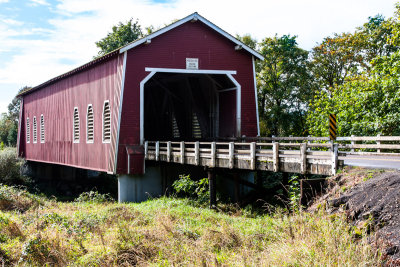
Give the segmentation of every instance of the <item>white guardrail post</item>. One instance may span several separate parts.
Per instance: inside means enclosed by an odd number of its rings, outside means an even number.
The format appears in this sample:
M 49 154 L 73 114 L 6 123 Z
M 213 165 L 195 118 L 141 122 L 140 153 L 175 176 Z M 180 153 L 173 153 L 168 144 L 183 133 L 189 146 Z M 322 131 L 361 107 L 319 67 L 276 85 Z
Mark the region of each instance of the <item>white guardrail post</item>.
M 156 151 L 156 161 L 159 161 L 160 157 L 160 145 L 159 147 L 160 143 L 158 140 L 156 143 L 156 149 L 155 147 Z
M 185 162 L 185 143 L 186 142 L 182 141 L 180 143 L 180 152 L 181 160 L 180 158 L 181 162 L 179 163 L 184 164 Z
M 232 169 L 234 168 L 234 142 L 230 142 L 229 145 L 229 168 Z
M 256 168 L 256 144 L 257 143 L 254 142 L 250 143 L 250 155 L 251 161 L 250 166 L 252 170 L 255 170 Z
M 275 142 L 273 142 L 273 170 L 274 172 L 278 172 L 279 170 L 279 143 Z
M 376 143 L 378 147 L 380 147 L 381 144 L 380 139 L 381 135 L 379 134 L 377 135 L 377 139 Z M 381 153 L 381 149 L 379 149 L 381 148 L 377 148 L 377 153 Z
M 301 162 L 300 160 L 301 169 L 301 173 L 304 174 L 306 173 L 307 169 L 307 152 L 306 147 L 307 149 L 307 145 L 306 143 L 302 143 L 300 147 L 300 156 Z
M 216 167 L 216 142 L 212 142 L 211 145 L 211 166 L 212 168 Z

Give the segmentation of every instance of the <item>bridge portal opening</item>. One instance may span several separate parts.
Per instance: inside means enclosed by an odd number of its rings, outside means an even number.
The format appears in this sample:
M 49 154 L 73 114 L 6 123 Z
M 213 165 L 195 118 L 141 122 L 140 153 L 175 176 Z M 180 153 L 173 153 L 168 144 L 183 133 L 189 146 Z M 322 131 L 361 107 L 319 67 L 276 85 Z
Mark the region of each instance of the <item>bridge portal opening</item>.
M 162 72 L 154 74 L 146 83 L 144 87 L 144 140 L 157 140 L 162 141 L 169 140 L 200 141 L 211 140 L 218 140 L 219 138 L 234 137 L 237 135 L 237 87 L 229 77 L 225 74 L 203 74 L 181 73 L 169 73 Z

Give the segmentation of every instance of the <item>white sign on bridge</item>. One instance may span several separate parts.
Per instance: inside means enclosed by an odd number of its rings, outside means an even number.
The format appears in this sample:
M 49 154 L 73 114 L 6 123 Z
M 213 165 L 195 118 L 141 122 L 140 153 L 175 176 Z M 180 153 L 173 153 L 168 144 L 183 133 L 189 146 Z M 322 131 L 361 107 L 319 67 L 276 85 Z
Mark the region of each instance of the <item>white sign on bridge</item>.
M 198 66 L 198 58 L 186 58 L 186 69 L 198 70 L 199 69 Z

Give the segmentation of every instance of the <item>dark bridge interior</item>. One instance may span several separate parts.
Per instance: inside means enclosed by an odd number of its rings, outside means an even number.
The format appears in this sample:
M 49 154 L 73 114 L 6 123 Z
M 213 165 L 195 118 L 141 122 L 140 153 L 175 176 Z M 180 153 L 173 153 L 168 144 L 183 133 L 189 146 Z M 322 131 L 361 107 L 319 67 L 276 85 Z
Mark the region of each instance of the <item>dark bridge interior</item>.
M 186 141 L 197 140 L 216 140 L 221 137 L 235 137 L 236 128 L 236 93 L 235 86 L 229 78 L 224 74 L 193 74 L 171 73 L 157 73 L 145 84 L 144 111 L 144 136 L 145 140 L 182 140 Z

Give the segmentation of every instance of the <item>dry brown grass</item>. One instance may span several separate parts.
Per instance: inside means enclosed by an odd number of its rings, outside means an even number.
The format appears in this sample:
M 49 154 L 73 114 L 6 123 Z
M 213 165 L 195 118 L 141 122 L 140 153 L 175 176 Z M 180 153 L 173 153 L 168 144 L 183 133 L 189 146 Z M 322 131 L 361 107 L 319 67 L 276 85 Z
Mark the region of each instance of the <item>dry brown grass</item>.
M 231 215 L 191 206 L 188 201 L 168 198 L 162 198 L 139 204 L 95 203 L 44 203 L 44 205 L 32 206 L 24 212 L 4 210 L 0 213 L 0 219 L 5 217 L 0 234 L 4 237 L 0 242 L 0 256 L 11 265 L 30 266 L 34 265 L 73 266 L 376 266 L 380 264 L 380 257 L 367 243 L 365 237 L 357 240 L 352 236 L 352 228 L 347 225 L 343 217 L 339 215 L 331 216 L 323 212 L 290 214 L 278 210 L 274 215 L 257 216 L 253 219 L 242 215 Z

